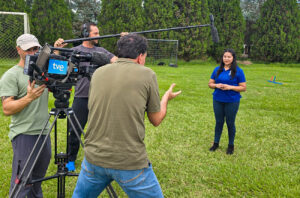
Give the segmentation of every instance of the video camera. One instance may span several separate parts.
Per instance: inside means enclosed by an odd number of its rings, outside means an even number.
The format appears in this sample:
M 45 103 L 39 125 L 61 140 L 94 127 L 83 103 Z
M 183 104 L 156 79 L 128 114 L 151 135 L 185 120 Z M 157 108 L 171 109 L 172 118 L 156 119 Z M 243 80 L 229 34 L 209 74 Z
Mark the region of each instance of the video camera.
M 81 79 L 85 77 L 90 78 L 95 70 L 100 67 L 109 63 L 110 61 L 106 54 L 99 52 L 88 53 L 84 52 L 80 52 L 75 50 L 62 48 L 51 48 L 47 43 L 39 52 L 33 55 L 27 55 L 25 60 L 24 73 L 30 77 L 30 81 L 36 80 L 36 84 L 40 85 L 45 84 L 50 91 L 53 92 L 54 97 L 62 102 L 66 102 L 70 96 L 70 89 Z M 61 52 L 60 55 L 53 54 L 53 50 L 57 50 Z M 80 66 L 82 62 L 87 62 L 90 64 L 87 66 Z
M 61 87 L 62 88 L 69 85 L 75 85 L 77 81 L 84 77 L 90 78 L 94 71 L 98 68 L 106 64 L 110 63 L 110 61 L 104 53 L 98 52 L 89 53 L 76 51 L 70 49 L 60 48 L 51 48 L 61 51 L 61 55 L 57 55 L 52 53 L 50 46 L 47 43 L 39 52 L 33 55 L 27 55 L 25 61 L 24 74 L 29 75 L 31 80 L 35 80 L 38 85 L 45 84 L 50 90 Z M 80 62 L 88 62 L 91 64 L 88 66 L 80 66 Z

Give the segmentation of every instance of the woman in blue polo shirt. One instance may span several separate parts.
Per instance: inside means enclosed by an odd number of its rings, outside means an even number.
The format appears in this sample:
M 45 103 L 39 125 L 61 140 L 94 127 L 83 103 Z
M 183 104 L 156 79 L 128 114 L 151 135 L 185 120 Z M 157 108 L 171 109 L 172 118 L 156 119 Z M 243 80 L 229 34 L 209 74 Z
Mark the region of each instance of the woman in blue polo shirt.
M 245 76 L 242 69 L 237 66 L 236 59 L 236 55 L 233 49 L 226 49 L 223 54 L 222 59 L 220 66 L 216 67 L 213 72 L 209 81 L 208 86 L 212 89 L 216 89 L 213 93 L 213 105 L 216 123 L 215 128 L 214 144 L 210 149 L 210 151 L 215 151 L 219 147 L 219 143 L 221 136 L 223 128 L 225 117 L 228 130 L 229 142 L 226 154 L 233 154 L 234 150 L 234 142 L 236 130 L 235 125 L 235 120 L 239 107 L 240 99 L 241 97 L 240 92 L 246 91 L 246 83 Z

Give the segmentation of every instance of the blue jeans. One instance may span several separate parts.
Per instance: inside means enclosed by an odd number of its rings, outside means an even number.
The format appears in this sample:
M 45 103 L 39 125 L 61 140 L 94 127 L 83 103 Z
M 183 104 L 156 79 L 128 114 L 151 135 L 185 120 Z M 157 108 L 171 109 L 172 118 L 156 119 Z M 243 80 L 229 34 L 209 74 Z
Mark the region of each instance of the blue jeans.
M 74 192 L 72 198 L 97 198 L 104 189 L 109 184 L 114 180 L 118 183 L 128 196 L 134 198 L 145 198 L 149 197 L 158 198 L 162 198 L 163 196 L 159 183 L 152 168 L 152 164 L 149 164 L 149 167 L 137 170 L 121 170 L 106 168 L 94 165 L 90 163 L 84 158 L 83 163 L 82 161 L 81 169 Z
M 216 123 L 215 128 L 215 134 L 214 141 L 215 143 L 219 143 L 221 136 L 223 128 L 224 122 L 224 118 L 226 118 L 226 122 L 228 130 L 229 141 L 229 145 L 234 145 L 235 134 L 236 132 L 235 121 L 236 115 L 238 111 L 240 102 L 235 102 L 229 103 L 221 102 L 214 100 L 213 101 L 213 105 L 215 116 Z

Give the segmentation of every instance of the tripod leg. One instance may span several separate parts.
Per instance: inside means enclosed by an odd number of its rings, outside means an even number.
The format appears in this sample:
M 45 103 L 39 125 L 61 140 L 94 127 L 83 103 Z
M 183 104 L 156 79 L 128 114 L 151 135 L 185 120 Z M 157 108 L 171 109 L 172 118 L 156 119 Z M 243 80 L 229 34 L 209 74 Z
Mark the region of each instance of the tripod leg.
M 67 116 L 68 120 L 71 125 L 71 126 L 79 141 L 82 147 L 84 148 L 84 145 L 82 141 L 81 142 L 81 137 L 80 137 L 76 127 L 75 126 L 72 120 L 71 115 L 73 115 L 73 119 L 74 117 L 77 123 L 77 126 L 79 126 L 79 131 L 80 129 L 81 133 L 85 134 L 84 133 L 80 125 L 78 120 L 77 119 L 75 114 L 74 113 L 72 114 L 67 114 Z
M 58 116 L 57 114 L 55 118 L 55 119 L 50 128 L 39 150 L 38 151 L 37 155 L 36 155 L 32 164 L 32 167 L 30 168 L 28 173 L 24 180 L 23 179 L 25 172 L 29 163 L 32 159 L 33 158 L 33 154 L 37 148 L 37 146 L 44 131 L 49 122 L 51 115 L 49 115 L 48 119 L 42 130 L 39 135 L 37 140 L 21 172 L 17 182 L 14 186 L 9 196 L 9 198 L 16 198 L 20 192 L 22 188 L 23 187 L 27 184 L 29 177 L 31 174 L 36 163 L 39 157 L 39 156 L 43 149 L 45 145 L 51 131 L 53 127 L 57 120 Z
M 118 197 L 116 193 L 110 183 L 106 188 L 107 192 L 111 198 L 118 198 Z
M 71 112 L 69 112 L 69 115 L 74 118 L 75 122 L 79 128 L 80 132 L 81 131 L 84 137 L 85 134 L 77 117 L 73 110 L 73 108 Z
M 65 196 L 65 176 L 63 175 L 64 176 L 59 176 L 58 179 L 58 184 L 57 189 L 58 187 L 57 192 L 57 198 L 64 198 Z

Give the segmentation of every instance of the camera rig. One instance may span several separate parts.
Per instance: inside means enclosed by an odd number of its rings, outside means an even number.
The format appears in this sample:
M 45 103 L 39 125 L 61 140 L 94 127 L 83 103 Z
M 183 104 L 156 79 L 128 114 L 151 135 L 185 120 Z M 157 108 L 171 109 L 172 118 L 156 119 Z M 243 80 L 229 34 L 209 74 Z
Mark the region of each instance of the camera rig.
M 82 52 L 70 49 L 60 48 L 52 48 L 46 43 L 41 50 L 37 53 L 33 55 L 27 55 L 25 60 L 24 73 L 30 77 L 30 81 L 35 80 L 37 85 L 45 84 L 49 90 L 49 91 L 53 92 L 53 96 L 56 98 L 55 105 L 57 108 L 68 107 L 69 103 L 70 93 L 72 86 L 76 85 L 77 81 L 83 78 L 88 78 L 90 79 L 94 71 L 98 68 L 106 64 L 110 63 L 110 61 L 106 54 L 100 52 L 96 52 L 90 53 Z M 57 55 L 52 52 L 57 49 L 60 53 L 60 55 Z M 89 66 L 81 66 L 81 63 L 89 63 Z
M 33 55 L 27 55 L 25 60 L 24 73 L 30 77 L 30 81 L 35 81 L 39 85 L 45 84 L 48 89 L 52 92 L 55 99 L 55 108 L 51 110 L 47 121 L 39 135 L 37 140 L 23 168 L 15 180 L 15 184 L 9 196 L 11 198 L 17 198 L 22 188 L 29 184 L 32 184 L 55 178 L 57 178 L 57 197 L 61 198 L 65 198 L 65 178 L 68 176 L 78 176 L 78 174 L 69 172 L 65 164 L 68 162 L 68 145 L 66 149 L 66 153 L 58 153 L 57 148 L 57 120 L 67 118 L 67 132 L 70 126 L 74 131 L 82 147 L 85 147 L 79 135 L 79 130 L 84 136 L 84 133 L 76 116 L 72 108 L 69 108 L 69 100 L 72 86 L 76 84 L 81 78 L 90 78 L 96 69 L 111 62 L 109 58 L 103 53 L 98 52 L 88 53 L 76 51 L 71 49 L 59 48 L 54 48 L 46 44 L 39 52 Z M 51 176 L 34 180 L 30 180 L 30 175 L 44 146 L 49 135 L 54 127 L 55 163 L 57 166 L 57 173 Z M 46 128 L 51 116 L 54 116 L 54 120 L 44 140 L 41 140 L 41 137 Z M 118 197 L 110 183 L 106 188 L 106 189 L 110 197 Z M 61 52 L 59 56 L 53 53 L 54 49 Z M 38 147 L 38 143 L 42 143 L 39 149 Z M 37 150 L 37 155 L 32 154 Z M 67 143 L 69 136 L 67 133 Z M 29 164 L 31 160 L 33 164 Z M 87 63 L 83 65 L 80 63 Z

